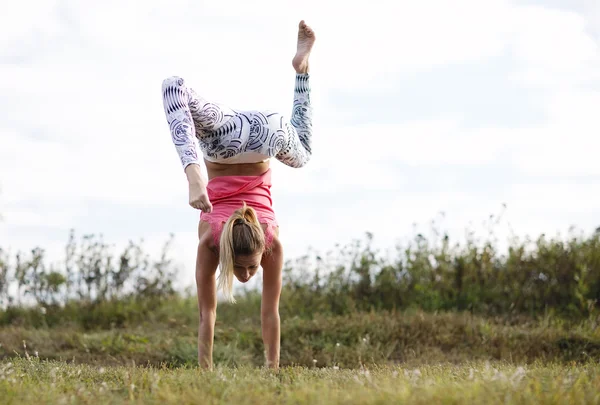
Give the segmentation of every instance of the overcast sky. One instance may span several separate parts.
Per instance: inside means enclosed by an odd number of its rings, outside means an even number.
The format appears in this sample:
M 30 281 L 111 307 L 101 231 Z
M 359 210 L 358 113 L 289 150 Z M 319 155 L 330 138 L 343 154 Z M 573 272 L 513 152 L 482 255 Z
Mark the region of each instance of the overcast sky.
M 147 249 L 153 251 L 175 233 L 173 254 L 182 265 L 181 283 L 192 284 L 199 213 L 187 205 L 187 184 L 168 130 L 160 92 L 162 78 L 179 74 L 204 97 L 240 109 L 275 109 L 289 115 L 292 105 L 294 73 L 292 67 L 298 21 L 303 18 L 316 32 L 317 40 L 311 61 L 314 113 L 314 157 L 307 167 L 293 170 L 273 160 L 273 198 L 288 259 L 302 255 L 311 246 L 322 252 L 373 231 L 376 245 L 385 248 L 411 236 L 415 222 L 423 229 L 442 211 L 447 214 L 442 224 L 458 241 L 471 223 L 477 230 L 488 216 L 507 208 L 497 232 L 504 238 L 511 230 L 519 235 L 564 234 L 571 224 L 589 233 L 600 224 L 600 3 L 596 0 L 424 0 L 345 2 L 263 0 L 247 1 L 45 1 L 20 0 L 4 4 L 0 25 L 0 246 L 13 250 L 44 246 L 52 257 L 60 260 L 69 232 L 104 234 L 104 240 L 120 248 L 130 239 L 144 238 Z

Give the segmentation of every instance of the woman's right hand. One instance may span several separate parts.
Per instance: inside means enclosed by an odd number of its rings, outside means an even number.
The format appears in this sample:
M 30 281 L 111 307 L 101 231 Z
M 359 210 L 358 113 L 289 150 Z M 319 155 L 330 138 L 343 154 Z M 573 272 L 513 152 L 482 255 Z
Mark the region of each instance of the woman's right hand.
M 205 185 L 201 183 L 189 183 L 189 203 L 193 208 L 198 209 L 205 213 L 210 213 L 212 210 L 212 205 L 210 202 L 208 195 L 207 190 Z
M 210 202 L 206 186 L 207 180 L 205 176 L 203 176 L 201 168 L 199 164 L 189 164 L 185 170 L 189 185 L 189 205 L 206 213 L 210 213 L 212 210 L 212 205 Z

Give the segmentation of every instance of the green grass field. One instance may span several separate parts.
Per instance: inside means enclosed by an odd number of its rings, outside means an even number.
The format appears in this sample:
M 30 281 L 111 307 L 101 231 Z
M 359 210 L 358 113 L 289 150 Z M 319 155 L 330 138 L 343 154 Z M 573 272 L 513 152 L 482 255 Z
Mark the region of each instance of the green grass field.
M 154 319 L 118 328 L 89 330 L 75 324 L 52 327 L 6 326 L 0 329 L 0 404 L 42 403 L 145 403 L 310 404 L 457 403 L 600 404 L 600 330 L 594 320 L 571 323 L 555 319 L 527 320 L 478 317 L 467 313 L 428 313 L 420 311 L 356 313 L 343 316 L 315 315 L 311 320 L 292 317 L 282 319 L 281 369 L 277 372 L 264 370 L 259 316 L 227 313 L 244 307 L 225 307 L 215 331 L 215 371 L 207 372 L 196 368 L 196 324 L 193 320 L 193 300 L 169 303 L 170 318 L 161 322 Z
M 343 315 L 317 314 L 311 319 L 292 317 L 281 317 L 281 366 L 313 366 L 314 359 L 320 367 L 358 368 L 363 364 L 402 364 L 416 367 L 447 362 L 456 364 L 471 361 L 504 361 L 516 364 L 530 364 L 534 362 L 580 363 L 600 360 L 600 329 L 595 320 L 570 323 L 556 319 L 539 320 L 490 318 L 454 312 L 433 314 L 420 311 L 387 312 L 381 311 Z M 0 359 L 37 354 L 44 360 L 64 360 L 108 366 L 135 364 L 159 366 L 166 363 L 169 367 L 194 366 L 197 362 L 197 317 L 193 309 L 186 309 L 194 304 L 191 299 L 178 304 L 172 301 L 167 308 L 172 317 L 162 321 L 156 319 L 115 328 L 86 330 L 80 326 L 66 325 L 53 327 L 9 326 L 0 327 Z M 244 309 L 235 305 L 223 308 L 215 328 L 214 362 L 226 366 L 261 367 L 264 360 L 259 310 L 246 314 L 230 313 L 226 311 Z M 181 305 L 179 315 L 174 308 Z
M 166 404 L 380 404 L 388 403 L 449 404 L 483 403 L 496 404 L 516 403 L 523 404 L 600 404 L 600 370 L 597 364 L 575 365 L 548 365 L 534 364 L 524 367 L 495 362 L 477 362 L 458 365 L 444 364 L 410 368 L 400 366 L 376 366 L 357 369 L 285 367 L 276 372 L 259 368 L 243 367 L 238 368 L 218 367 L 212 372 L 186 367 L 172 369 L 128 366 L 104 367 L 41 360 L 29 357 L 0 362 L 0 396 L 2 404 L 45 403 L 72 403 L 115 404 L 125 403 Z

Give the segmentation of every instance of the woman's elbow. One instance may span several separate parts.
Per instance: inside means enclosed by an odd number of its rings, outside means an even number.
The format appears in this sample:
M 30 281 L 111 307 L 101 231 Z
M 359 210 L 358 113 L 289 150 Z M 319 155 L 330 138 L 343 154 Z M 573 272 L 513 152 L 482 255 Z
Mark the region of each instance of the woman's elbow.
M 272 309 L 263 309 L 261 312 L 261 317 L 264 323 L 265 322 L 278 322 L 280 319 L 279 311 L 277 307 Z
M 214 324 L 216 320 L 216 309 L 202 309 L 199 314 L 200 318 L 200 323 L 205 323 Z

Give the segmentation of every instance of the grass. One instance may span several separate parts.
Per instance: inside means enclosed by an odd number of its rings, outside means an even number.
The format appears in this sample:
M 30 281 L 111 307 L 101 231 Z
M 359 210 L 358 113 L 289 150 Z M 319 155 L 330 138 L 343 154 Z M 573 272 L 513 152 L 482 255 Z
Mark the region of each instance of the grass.
M 281 364 L 285 366 L 312 366 L 315 359 L 318 366 L 329 367 L 356 368 L 364 364 L 400 364 L 414 366 L 444 362 L 457 363 L 468 361 L 506 361 L 517 364 L 529 364 L 537 361 L 563 363 L 584 362 L 600 358 L 600 331 L 595 320 L 569 324 L 556 319 L 511 321 L 476 316 L 466 313 L 445 313 L 431 314 L 420 311 L 382 312 L 341 315 L 316 315 L 311 319 L 288 317 L 282 319 L 282 332 Z M 196 365 L 197 359 L 197 323 L 183 316 L 163 322 L 148 322 L 121 328 L 88 330 L 75 326 L 63 326 L 51 328 L 35 328 L 20 326 L 0 327 L 0 359 L 37 353 L 41 359 L 58 360 L 107 365 L 150 364 L 155 366 L 166 364 L 171 367 Z M 261 337 L 259 313 L 248 317 L 238 317 L 237 322 L 218 320 L 215 331 L 214 362 L 223 366 L 236 367 L 241 366 L 254 367 L 263 365 L 263 345 Z
M 34 358 L 19 358 L 0 362 L 0 396 L 3 404 L 40 403 L 86 403 L 118 404 L 124 403 L 163 404 L 322 404 L 380 404 L 387 403 L 442 404 L 486 403 L 553 404 L 600 404 L 600 369 L 597 363 L 571 365 L 537 364 L 523 367 L 497 362 L 473 362 L 460 365 L 442 364 L 410 368 L 399 366 L 379 366 L 357 369 L 285 367 L 278 372 L 249 367 L 219 367 L 212 373 L 193 368 L 154 368 L 129 366 L 105 367 L 52 361 L 44 361 Z
M 572 404 L 585 403 L 600 404 L 600 331 L 596 319 L 571 322 L 552 317 L 536 320 L 521 317 L 505 318 L 482 317 L 467 313 L 428 313 L 421 311 L 356 312 L 344 315 L 316 314 L 311 318 L 292 316 L 282 318 L 281 371 L 273 372 L 262 368 L 263 356 L 259 312 L 242 306 L 222 307 L 215 331 L 214 372 L 205 372 L 196 367 L 197 320 L 190 301 L 172 301 L 168 317 L 157 311 L 149 321 L 129 322 L 118 327 L 89 329 L 80 324 L 61 323 L 56 327 L 17 325 L 0 327 L 0 404 L 38 403 L 93 404 L 145 403 L 262 404 L 373 404 L 394 403 L 437 404 L 492 403 Z
M 0 327 L 0 404 L 40 403 L 89 404 L 152 403 L 255 404 L 369 404 L 402 403 L 428 404 L 503 403 L 561 404 L 600 403 L 600 329 L 596 318 L 571 321 L 551 316 L 535 319 L 520 316 L 486 317 L 464 312 L 429 313 L 420 310 L 356 312 L 340 315 L 316 313 L 309 318 L 288 314 L 282 318 L 281 370 L 276 373 L 263 369 L 263 346 L 260 331 L 260 314 L 256 300 L 250 299 L 234 306 L 220 305 L 215 332 L 214 373 L 197 369 L 197 310 L 193 299 L 171 300 L 149 312 L 147 318 L 123 308 L 123 322 L 101 324 L 69 322 L 69 316 L 62 316 L 59 322 L 47 322 L 47 314 L 34 309 L 17 313 L 23 321 Z M 115 312 L 108 306 L 90 318 Z M 36 313 L 36 328 L 29 322 Z

